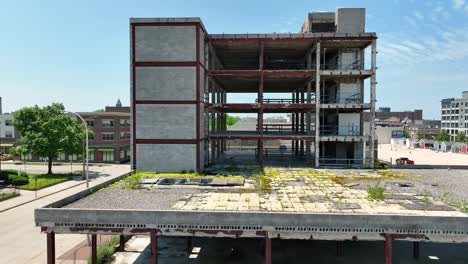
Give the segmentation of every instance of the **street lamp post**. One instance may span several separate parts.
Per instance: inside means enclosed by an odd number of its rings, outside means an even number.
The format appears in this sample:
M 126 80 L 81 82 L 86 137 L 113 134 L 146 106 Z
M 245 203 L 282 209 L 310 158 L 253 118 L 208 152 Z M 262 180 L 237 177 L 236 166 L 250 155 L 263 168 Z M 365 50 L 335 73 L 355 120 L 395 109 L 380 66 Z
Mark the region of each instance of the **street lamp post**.
M 88 146 L 88 131 L 86 121 L 78 114 L 74 112 L 68 111 L 63 111 L 63 113 L 70 114 L 72 114 L 76 116 L 82 121 L 85 128 L 86 142 L 86 151 L 85 155 L 86 163 L 86 188 L 89 188 L 89 170 L 88 157 L 89 151 Z

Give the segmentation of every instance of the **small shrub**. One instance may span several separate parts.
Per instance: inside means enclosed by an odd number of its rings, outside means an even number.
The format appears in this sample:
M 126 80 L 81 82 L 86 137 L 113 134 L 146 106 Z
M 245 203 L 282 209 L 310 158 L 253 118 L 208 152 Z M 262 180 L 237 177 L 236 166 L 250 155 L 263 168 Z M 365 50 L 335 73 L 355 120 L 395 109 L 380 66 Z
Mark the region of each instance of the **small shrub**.
M 182 174 L 186 174 L 186 170 L 182 170 L 181 173 Z
M 367 190 L 368 194 L 368 199 L 372 201 L 383 201 L 385 198 L 384 194 L 385 188 L 379 184 L 374 185 L 376 186 L 371 186 L 369 185 Z
M 113 236 L 110 241 L 109 241 L 102 245 L 99 245 L 97 249 L 97 263 L 99 264 L 106 263 L 106 260 L 110 258 L 113 254 L 117 245 L 121 242 L 118 236 Z M 91 257 L 88 258 L 88 263 L 91 264 Z
M 23 185 L 28 184 L 29 181 L 27 173 L 23 172 L 20 173 L 20 176 L 18 176 L 18 171 L 14 170 L 4 170 L 0 172 L 0 180 L 4 180 L 6 183 L 16 185 Z
M 140 173 L 136 173 L 134 174 L 129 176 L 122 181 L 122 187 L 125 189 L 133 189 L 139 186 L 140 183 L 142 178 L 142 174 Z

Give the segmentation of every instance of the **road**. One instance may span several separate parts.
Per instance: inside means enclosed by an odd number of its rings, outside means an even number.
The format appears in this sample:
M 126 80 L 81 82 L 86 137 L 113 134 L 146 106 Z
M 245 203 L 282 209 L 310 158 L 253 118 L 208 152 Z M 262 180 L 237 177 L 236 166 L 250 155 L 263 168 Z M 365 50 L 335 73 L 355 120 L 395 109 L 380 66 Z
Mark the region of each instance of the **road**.
M 24 263 L 33 264 L 41 264 L 46 263 L 46 236 L 40 232 L 40 228 L 35 226 L 34 219 L 34 209 L 39 208 L 78 192 L 84 190 L 86 186 L 83 184 L 23 205 L 4 212 L 0 213 L 0 263 L 10 264 L 15 263 L 20 264 Z M 90 169 L 96 177 L 91 181 L 91 186 L 120 175 L 130 171 L 130 165 L 113 165 L 93 168 L 91 166 Z M 83 235 L 56 235 L 56 258 L 74 246 L 86 237 Z M 39 166 L 35 166 L 34 170 L 42 171 Z

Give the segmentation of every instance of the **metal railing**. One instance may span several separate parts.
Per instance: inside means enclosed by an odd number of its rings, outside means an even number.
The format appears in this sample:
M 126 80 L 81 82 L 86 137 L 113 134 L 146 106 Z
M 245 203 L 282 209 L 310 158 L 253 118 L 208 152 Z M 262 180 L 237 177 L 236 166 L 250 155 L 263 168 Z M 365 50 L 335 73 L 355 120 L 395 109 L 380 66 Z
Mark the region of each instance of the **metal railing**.
M 360 60 L 356 60 L 355 62 L 343 64 L 344 63 L 333 63 L 321 64 L 320 66 L 322 71 L 323 70 L 358 70 L 362 69 L 362 61 Z
M 370 165 L 370 160 L 366 159 L 354 159 L 350 158 L 348 159 L 344 158 L 328 157 L 321 157 L 320 156 L 319 161 L 320 166 L 324 166 L 345 167 L 369 167 Z
M 292 124 L 288 124 L 287 123 L 283 124 L 263 124 L 263 132 L 267 134 L 270 133 L 282 133 L 287 134 L 287 133 L 291 134 L 292 133 L 299 134 L 303 135 L 308 133 L 305 132 L 295 131 L 294 132 Z M 312 129 L 310 134 L 313 134 L 314 131 Z M 258 123 L 256 127 L 256 128 L 258 132 Z
M 292 100 L 294 99 L 278 98 L 271 98 L 269 99 L 263 99 L 263 103 L 268 104 L 276 104 L 274 103 L 283 104 L 291 104 L 298 103 Z M 311 103 L 315 103 L 315 97 L 313 94 L 311 97 Z M 257 103 L 260 101 L 257 99 L 254 101 Z M 299 103 L 301 103 L 300 101 Z M 307 103 L 306 101 L 305 103 Z
M 348 124 L 350 125 L 335 126 L 337 125 L 324 125 L 320 126 L 320 135 L 323 136 L 361 136 L 360 125 Z
M 361 93 L 340 93 L 332 96 L 328 95 L 321 96 L 322 103 L 329 103 L 334 104 L 332 103 L 349 104 L 359 104 L 363 103 L 363 99 L 361 95 Z

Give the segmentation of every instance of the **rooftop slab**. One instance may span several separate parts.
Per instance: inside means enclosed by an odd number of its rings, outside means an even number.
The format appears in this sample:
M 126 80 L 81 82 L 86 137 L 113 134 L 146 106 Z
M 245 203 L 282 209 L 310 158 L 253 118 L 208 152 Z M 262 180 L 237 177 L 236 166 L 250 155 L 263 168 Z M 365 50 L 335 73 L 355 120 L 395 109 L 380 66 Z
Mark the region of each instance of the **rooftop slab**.
M 356 170 L 344 171 L 317 170 L 306 168 L 283 168 L 266 168 L 264 177 L 246 177 L 245 186 L 240 188 L 220 187 L 161 186 L 145 189 L 123 189 L 118 184 L 104 189 L 60 208 L 45 208 L 36 210 L 36 221 L 38 225 L 58 233 L 84 232 L 144 233 L 149 228 L 157 228 L 161 234 L 169 235 L 224 236 L 239 236 L 254 237 L 267 235 L 291 238 L 351 239 L 355 236 L 365 240 L 383 240 L 382 233 L 400 234 L 402 238 L 437 241 L 464 242 L 468 241 L 468 221 L 467 214 L 431 196 L 401 188 L 388 188 L 383 201 L 370 200 L 365 183 L 378 181 L 386 185 L 398 181 L 407 181 L 405 173 Z

